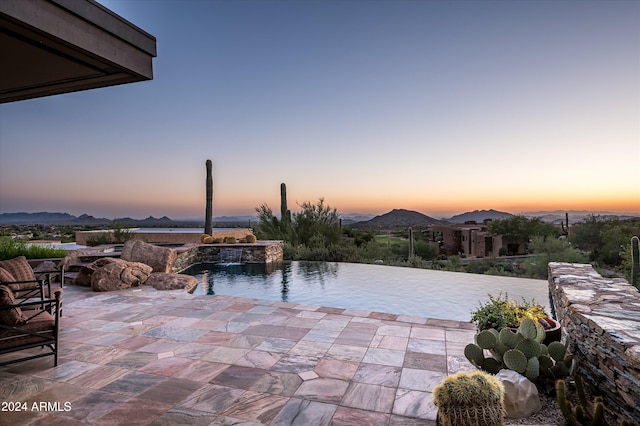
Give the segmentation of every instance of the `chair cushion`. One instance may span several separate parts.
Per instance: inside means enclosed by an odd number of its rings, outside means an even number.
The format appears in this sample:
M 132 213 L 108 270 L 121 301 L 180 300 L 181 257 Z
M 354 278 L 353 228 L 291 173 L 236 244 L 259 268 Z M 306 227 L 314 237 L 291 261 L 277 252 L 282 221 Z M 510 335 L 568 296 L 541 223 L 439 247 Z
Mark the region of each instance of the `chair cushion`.
M 14 281 L 30 281 L 37 280 L 31 267 L 27 261 L 25 256 L 20 256 L 13 259 L 8 260 L 0 261 L 0 268 L 3 268 L 11 274 L 15 279 Z
M 19 307 L 13 307 L 9 309 L 0 309 L 0 323 L 10 326 L 17 326 L 22 325 L 27 321 Z M 4 285 L 0 285 L 0 307 L 17 304 L 16 303 L 14 295 L 11 289 Z
M 20 326 L 18 330 L 4 330 L 0 328 L 0 350 L 7 348 L 13 348 L 17 346 L 31 344 L 46 344 L 55 339 L 54 328 L 55 330 L 55 319 L 47 312 L 42 312 L 30 319 L 27 323 Z
M 13 282 L 17 281 L 10 272 L 5 269 L 1 267 L 0 268 L 0 283 L 4 283 Z

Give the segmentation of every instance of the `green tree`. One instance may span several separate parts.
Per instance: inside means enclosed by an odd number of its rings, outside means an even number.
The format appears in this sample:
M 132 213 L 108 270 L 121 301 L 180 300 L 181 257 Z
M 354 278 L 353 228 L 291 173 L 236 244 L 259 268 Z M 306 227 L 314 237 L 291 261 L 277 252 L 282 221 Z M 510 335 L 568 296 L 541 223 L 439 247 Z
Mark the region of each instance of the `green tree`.
M 415 255 L 425 260 L 431 260 L 435 258 L 438 254 L 438 252 L 436 248 L 432 246 L 429 242 L 423 239 L 418 239 L 415 243 Z
M 523 244 L 527 245 L 530 239 L 534 236 L 538 235 L 546 237 L 556 235 L 560 232 L 553 224 L 543 222 L 540 218 L 535 218 L 529 219 L 521 215 L 517 215 L 512 217 L 493 221 L 488 224 L 488 231 L 494 236 L 498 235 L 502 236 L 503 242 L 508 245 L 511 244 Z
M 590 215 L 579 223 L 575 224 L 572 228 L 570 235 L 572 244 L 584 251 L 593 252 L 597 250 L 602 244 L 602 232 L 605 227 L 605 221 L 600 216 Z
M 282 232 L 282 227 L 278 218 L 274 216 L 270 207 L 266 204 L 263 204 L 255 209 L 259 219 L 254 231 L 257 238 L 263 240 L 283 240 L 286 242 L 290 242 L 290 240 L 284 238 L 284 234 Z
M 329 206 L 324 203 L 324 199 L 320 198 L 316 205 L 306 200 L 301 206 L 302 210 L 300 212 L 293 214 L 292 221 L 293 232 L 296 243 L 313 247 L 322 246 L 327 247 L 330 245 L 339 243 L 343 237 L 340 228 L 339 214 L 336 209 Z
M 596 250 L 597 256 L 594 260 L 605 265 L 616 266 L 621 265 L 623 258 L 623 253 L 624 249 L 628 244 L 633 234 L 631 228 L 622 225 L 617 221 L 605 226 L 601 233 L 601 246 Z
M 624 258 L 624 248 L 628 243 L 634 232 L 639 227 L 637 221 L 624 221 L 616 219 L 607 219 L 600 216 L 590 215 L 581 222 L 573 226 L 571 234 L 571 241 L 573 245 L 585 252 L 589 252 L 590 260 L 598 264 L 612 266 L 616 267 L 621 265 Z
M 576 249 L 567 240 L 550 237 L 538 236 L 534 236 L 529 245 L 529 250 L 536 255 L 525 261 L 525 269 L 529 277 L 546 279 L 548 275 L 548 262 L 586 263 L 588 260 L 587 256 Z

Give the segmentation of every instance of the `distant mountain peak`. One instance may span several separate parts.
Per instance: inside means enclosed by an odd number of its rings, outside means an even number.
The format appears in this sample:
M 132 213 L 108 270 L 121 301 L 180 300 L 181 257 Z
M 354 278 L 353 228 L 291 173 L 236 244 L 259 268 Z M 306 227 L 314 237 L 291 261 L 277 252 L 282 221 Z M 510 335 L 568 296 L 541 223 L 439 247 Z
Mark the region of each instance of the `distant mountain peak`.
M 486 220 L 496 220 L 505 219 L 513 216 L 513 214 L 490 209 L 491 210 L 475 210 L 472 212 L 468 212 L 457 215 L 450 218 L 445 221 L 453 223 L 464 223 L 474 221 L 477 223 L 482 223 Z
M 375 227 L 380 228 L 384 227 L 407 226 L 427 226 L 444 222 L 418 212 L 405 209 L 394 209 L 387 213 L 377 216 L 372 219 L 354 224 L 351 226 L 362 227 Z

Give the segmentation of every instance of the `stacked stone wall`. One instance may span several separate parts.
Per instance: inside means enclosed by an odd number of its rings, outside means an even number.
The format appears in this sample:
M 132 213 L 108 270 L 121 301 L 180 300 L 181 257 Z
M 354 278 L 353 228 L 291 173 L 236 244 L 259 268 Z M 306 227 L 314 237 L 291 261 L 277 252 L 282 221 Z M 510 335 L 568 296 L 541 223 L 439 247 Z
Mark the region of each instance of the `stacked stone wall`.
M 281 241 L 261 241 L 251 244 L 247 243 L 231 244 L 195 244 L 190 247 L 178 250 L 177 258 L 172 271 L 177 272 L 184 270 L 190 266 L 199 263 L 215 263 L 219 261 L 221 250 L 228 249 L 241 249 L 242 252 L 239 260 L 243 263 L 257 263 L 264 264 L 281 263 L 283 260 L 283 245 Z
M 623 279 L 604 278 L 589 265 L 551 262 L 549 266 L 549 286 L 557 318 L 563 327 L 563 333 L 569 338 L 571 350 L 577 359 L 580 372 L 594 395 L 602 395 L 608 412 L 619 419 L 626 418 L 640 425 L 640 292 Z

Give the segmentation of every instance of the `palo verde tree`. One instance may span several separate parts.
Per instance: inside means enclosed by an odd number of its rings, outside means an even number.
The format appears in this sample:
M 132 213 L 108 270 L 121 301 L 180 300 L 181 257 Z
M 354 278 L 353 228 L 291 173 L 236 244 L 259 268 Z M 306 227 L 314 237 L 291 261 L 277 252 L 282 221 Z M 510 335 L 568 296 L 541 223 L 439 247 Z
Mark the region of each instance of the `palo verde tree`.
M 274 215 L 272 209 L 265 203 L 264 203 L 255 209 L 258 217 L 258 222 L 254 230 L 256 237 L 262 240 L 266 240 L 270 239 L 277 240 L 283 240 L 286 242 L 290 242 L 288 238 L 283 234 L 280 220 Z
M 256 208 L 257 215 L 259 220 L 255 230 L 256 236 L 261 239 L 276 239 L 291 243 L 293 238 L 292 227 L 291 213 L 287 206 L 287 202 L 286 187 L 285 183 L 281 183 L 280 190 L 281 201 L 280 204 L 280 220 L 275 216 L 271 208 L 265 203 Z
M 281 220 L 274 215 L 272 209 L 265 203 L 256 209 L 259 221 L 254 231 L 260 239 L 280 239 L 293 245 L 304 245 L 310 248 L 321 246 L 326 247 L 340 242 L 342 238 L 338 211 L 325 204 L 321 197 L 316 204 L 307 201 L 300 205 L 301 210 L 291 215 L 290 223 L 287 232 L 283 232 L 284 228 Z
M 342 237 L 340 226 L 339 214 L 335 208 L 332 208 L 324 203 L 324 199 L 321 197 L 316 205 L 308 201 L 301 205 L 301 211 L 293 215 L 292 224 L 293 231 L 296 243 L 305 245 L 311 247 L 321 245 L 326 247 L 341 241 Z

